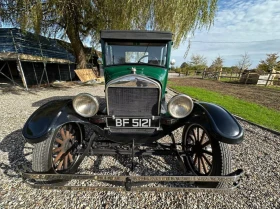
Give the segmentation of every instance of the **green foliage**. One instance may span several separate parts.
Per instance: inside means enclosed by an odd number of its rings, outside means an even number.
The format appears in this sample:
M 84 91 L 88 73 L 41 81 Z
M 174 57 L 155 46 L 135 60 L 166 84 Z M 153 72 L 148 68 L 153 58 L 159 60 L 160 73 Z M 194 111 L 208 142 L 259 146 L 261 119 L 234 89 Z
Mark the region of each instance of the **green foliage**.
M 206 67 L 207 69 L 207 61 L 206 57 L 205 57 L 202 55 L 197 54 L 193 54 L 191 57 L 191 60 L 189 65 L 186 69 L 186 71 L 203 71 Z
M 258 66 L 257 67 L 258 70 L 262 70 L 266 72 L 270 72 L 274 67 L 275 70 L 279 70 L 280 68 L 280 61 L 277 61 L 278 57 L 279 59 L 278 53 L 274 53 L 270 54 L 267 54 L 267 56 L 266 60 L 261 60 Z
M 223 60 L 219 55 L 212 63 L 210 67 L 211 70 L 216 71 L 220 71 L 223 66 Z
M 180 68 L 184 68 L 188 67 L 188 63 L 184 62 L 183 62 L 180 67 Z
M 176 67 L 175 66 L 171 66 L 170 69 L 172 71 L 176 71 Z
M 237 73 L 241 70 L 236 66 L 233 66 L 229 67 L 224 67 L 222 68 L 224 73 L 226 72 L 227 73 L 232 73 L 230 72 L 235 73 Z
M 193 33 L 196 29 L 205 27 L 208 28 L 212 26 L 217 7 L 217 0 L 198 0 L 194 1 L 176 0 L 170 0 L 166 1 L 158 0 L 143 0 L 139 1 L 125 0 L 81 0 L 0 0 L 0 9 L 2 21 L 10 23 L 19 26 L 23 29 L 32 29 L 37 32 L 49 33 L 58 32 L 69 35 L 67 31 L 72 29 L 78 32 L 81 37 L 85 37 L 90 34 L 97 42 L 99 39 L 99 31 L 102 29 L 139 29 L 160 30 L 169 30 L 173 32 L 174 36 L 174 46 L 178 47 L 181 41 L 186 40 L 189 33 Z
M 209 102 L 217 104 L 225 108 L 232 113 L 252 122 L 259 124 L 272 129 L 280 131 L 280 112 L 255 103 L 249 102 L 239 99 L 236 97 L 226 95 L 200 88 L 185 86 L 178 86 L 172 82 L 168 84 L 177 91 L 181 92 L 201 101 Z
M 204 55 L 195 54 L 197 55 L 193 54 L 191 57 L 191 62 L 189 63 L 193 66 L 207 66 L 207 61 L 206 57 L 202 56 Z
M 173 70 L 177 73 L 183 73 L 181 68 L 176 68 Z
M 206 66 L 193 66 L 190 64 L 185 62 L 183 63 L 182 63 L 181 67 L 175 70 L 179 73 L 180 71 L 180 73 L 190 75 L 195 74 L 195 71 L 202 69 L 206 68 L 204 67 Z

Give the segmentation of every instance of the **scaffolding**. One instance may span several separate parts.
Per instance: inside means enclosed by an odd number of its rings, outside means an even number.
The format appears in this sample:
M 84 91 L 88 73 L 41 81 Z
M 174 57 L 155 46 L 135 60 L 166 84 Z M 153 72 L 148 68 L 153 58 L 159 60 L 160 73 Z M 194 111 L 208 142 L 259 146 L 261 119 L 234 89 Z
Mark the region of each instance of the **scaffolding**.
M 16 28 L 0 28 L 0 60 L 2 63 L 2 67 L 0 64 L 0 74 L 2 75 L 15 85 L 22 86 L 17 82 L 15 80 L 10 66 L 11 62 L 15 62 L 18 74 L 20 77 L 24 88 L 27 90 L 29 85 L 35 85 L 40 86 L 45 79 L 48 86 L 50 84 L 50 80 L 73 80 L 75 61 L 75 57 L 59 44 L 57 40 L 35 35 L 31 33 L 22 31 Z M 52 76 L 48 75 L 48 66 L 50 66 L 49 72 L 51 72 Z M 7 69 L 5 74 L 2 69 Z M 54 71 L 56 67 L 57 72 Z

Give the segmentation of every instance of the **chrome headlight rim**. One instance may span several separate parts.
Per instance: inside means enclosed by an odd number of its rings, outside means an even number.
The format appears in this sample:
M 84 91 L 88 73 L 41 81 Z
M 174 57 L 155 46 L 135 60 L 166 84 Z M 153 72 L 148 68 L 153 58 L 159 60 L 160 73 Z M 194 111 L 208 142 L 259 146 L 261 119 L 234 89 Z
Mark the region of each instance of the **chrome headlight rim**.
M 194 105 L 192 98 L 190 96 L 183 94 L 179 94 L 175 96 L 170 99 L 167 106 L 168 112 L 172 117 L 179 119 L 186 117 L 192 112 Z M 187 114 L 180 116 L 176 115 L 175 116 L 171 110 L 171 106 L 173 102 L 180 98 L 181 97 L 183 97 L 189 100 L 190 102 L 190 109 L 187 113 Z
M 97 113 L 99 109 L 99 103 L 97 99 L 97 98 L 92 95 L 88 93 L 81 93 L 77 95 L 76 95 L 72 101 L 72 104 L 74 109 L 76 113 L 84 117 L 91 117 L 97 114 Z M 90 114 L 85 114 L 81 112 L 77 109 L 77 105 L 76 104 L 77 100 L 81 98 L 82 97 L 87 97 L 91 99 L 94 103 L 96 107 L 95 111 Z

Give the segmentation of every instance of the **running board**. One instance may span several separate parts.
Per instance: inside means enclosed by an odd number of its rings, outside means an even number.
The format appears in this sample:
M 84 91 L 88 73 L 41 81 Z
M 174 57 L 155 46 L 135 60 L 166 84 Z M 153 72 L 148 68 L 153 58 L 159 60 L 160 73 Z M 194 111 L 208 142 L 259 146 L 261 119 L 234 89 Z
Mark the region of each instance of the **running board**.
M 233 191 L 240 185 L 240 181 L 243 174 L 244 173 L 242 169 L 239 169 L 226 176 L 124 176 L 102 175 L 73 174 L 53 174 L 31 173 L 23 173 L 21 174 L 24 181 L 30 186 L 34 188 L 47 189 L 74 190 L 91 191 L 159 191 L 175 191 L 204 192 L 220 192 Z M 156 182 L 189 182 L 193 183 L 198 182 L 215 182 L 228 183 L 228 187 L 224 188 L 183 187 L 139 187 L 139 185 L 142 185 Z M 88 186 L 90 187 L 80 186 L 65 186 L 58 182 L 64 180 L 73 180 L 71 179 L 82 180 L 88 180 L 101 181 L 115 185 L 122 186 L 124 187 L 96 187 Z M 57 181 L 58 183 L 51 184 L 47 184 L 47 182 L 41 182 L 35 180 Z

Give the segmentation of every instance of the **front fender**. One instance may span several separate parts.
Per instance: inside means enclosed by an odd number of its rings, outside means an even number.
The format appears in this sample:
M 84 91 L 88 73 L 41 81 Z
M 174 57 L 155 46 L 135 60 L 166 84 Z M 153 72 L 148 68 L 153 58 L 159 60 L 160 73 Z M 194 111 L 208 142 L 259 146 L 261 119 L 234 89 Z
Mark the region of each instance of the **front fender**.
M 69 122 L 88 123 L 87 119 L 82 117 L 75 112 L 72 106 L 72 99 L 66 100 L 59 100 L 51 101 L 42 106 L 35 111 L 29 118 L 25 124 L 22 131 L 23 137 L 30 143 L 37 143 L 43 141 L 49 137 L 54 131 L 57 127 L 65 123 Z
M 195 123 L 196 123 L 204 127 L 212 137 L 222 142 L 230 144 L 237 144 L 243 141 L 243 137 L 244 133 L 243 129 L 233 115 L 223 108 L 217 105 L 209 103 L 203 102 L 195 102 L 193 112 L 185 119 L 189 125 Z

